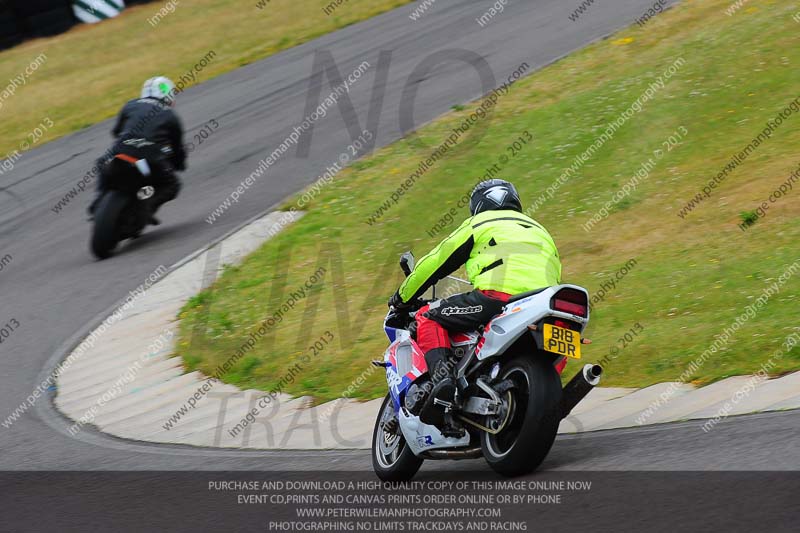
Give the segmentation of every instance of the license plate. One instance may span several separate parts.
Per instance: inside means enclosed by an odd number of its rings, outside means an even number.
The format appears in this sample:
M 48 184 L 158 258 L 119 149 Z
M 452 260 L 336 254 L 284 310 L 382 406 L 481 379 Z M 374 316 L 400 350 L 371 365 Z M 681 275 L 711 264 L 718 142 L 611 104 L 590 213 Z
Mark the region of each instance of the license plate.
M 544 324 L 544 349 L 553 353 L 577 359 L 581 359 L 581 354 L 580 350 L 581 346 L 580 337 L 579 333 L 574 331 L 549 324 Z

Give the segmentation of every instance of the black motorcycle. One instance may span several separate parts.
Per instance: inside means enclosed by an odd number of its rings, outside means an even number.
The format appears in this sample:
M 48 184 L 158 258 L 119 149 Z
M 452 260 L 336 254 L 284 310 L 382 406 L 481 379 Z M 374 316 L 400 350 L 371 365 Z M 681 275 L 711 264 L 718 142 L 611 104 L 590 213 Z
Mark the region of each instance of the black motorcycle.
M 94 214 L 94 226 L 91 239 L 91 250 L 98 259 L 105 259 L 111 256 L 119 243 L 126 239 L 139 237 L 151 218 L 152 210 L 151 200 L 156 192 L 156 182 L 147 160 L 139 159 L 123 154 L 117 154 L 109 163 L 109 167 L 106 171 L 105 193 L 98 201 Z

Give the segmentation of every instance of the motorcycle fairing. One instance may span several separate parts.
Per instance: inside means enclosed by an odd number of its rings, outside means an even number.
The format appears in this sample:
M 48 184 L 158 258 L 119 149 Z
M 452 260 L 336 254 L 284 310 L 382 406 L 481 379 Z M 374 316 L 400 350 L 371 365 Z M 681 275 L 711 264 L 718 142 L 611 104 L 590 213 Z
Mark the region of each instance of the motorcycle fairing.
M 492 320 L 486 327 L 483 335 L 476 349 L 476 357 L 481 360 L 503 353 L 521 336 L 530 332 L 527 326 L 535 324 L 547 317 L 562 318 L 578 324 L 582 333 L 590 317 L 583 317 L 551 309 L 550 302 L 553 296 L 559 291 L 565 288 L 575 289 L 587 293 L 584 288 L 574 285 L 565 284 L 551 287 L 539 293 L 508 304 L 503 308 L 503 312 Z M 537 345 L 541 350 L 541 335 L 533 335 Z
M 405 408 L 398 411 L 398 419 L 401 430 L 406 441 L 413 453 L 416 455 L 426 451 L 442 448 L 455 448 L 468 446 L 470 442 L 470 436 L 468 432 L 464 432 L 464 436 L 460 438 L 446 437 L 434 426 L 422 423 L 419 417 L 406 412 Z
M 417 344 L 410 336 L 409 331 L 394 329 L 396 339 L 385 352 L 384 358 L 387 381 L 394 405 L 395 412 L 399 411 L 406 392 L 415 380 L 427 372 L 427 365 L 423 355 Z
M 442 448 L 450 448 L 467 446 L 471 440 L 467 432 L 463 438 L 452 438 L 444 437 L 436 427 L 422 423 L 418 417 L 409 413 L 402 407 L 405 396 L 412 383 L 428 372 L 427 365 L 422 352 L 407 330 L 393 329 L 396 339 L 385 352 L 384 358 L 387 382 L 402 433 L 413 453 L 417 455 L 427 450 Z M 469 339 L 462 337 L 456 341 L 460 343 L 465 343 L 474 339 L 478 334 L 469 334 Z

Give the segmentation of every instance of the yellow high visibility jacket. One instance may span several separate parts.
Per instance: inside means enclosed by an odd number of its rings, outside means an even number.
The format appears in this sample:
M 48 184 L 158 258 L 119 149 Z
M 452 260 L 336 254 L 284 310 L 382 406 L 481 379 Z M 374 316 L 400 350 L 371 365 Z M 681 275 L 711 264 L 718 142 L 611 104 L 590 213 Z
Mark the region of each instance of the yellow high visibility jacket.
M 433 250 L 418 261 L 413 271 L 402 284 L 398 292 L 404 302 L 420 297 L 428 288 L 465 264 L 469 279 L 476 289 L 493 290 L 510 294 L 515 294 L 559 284 L 561 280 L 561 263 L 555 243 L 547 230 L 530 217 L 513 210 L 493 210 L 483 212 L 467 219 Z

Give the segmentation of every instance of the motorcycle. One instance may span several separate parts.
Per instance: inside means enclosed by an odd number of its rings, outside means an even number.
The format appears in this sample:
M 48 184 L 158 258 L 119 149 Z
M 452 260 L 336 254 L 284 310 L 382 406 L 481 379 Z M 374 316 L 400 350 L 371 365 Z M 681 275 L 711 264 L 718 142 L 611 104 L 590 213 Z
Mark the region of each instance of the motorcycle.
M 111 161 L 104 195 L 100 198 L 94 213 L 94 224 L 90 246 L 93 253 L 98 259 L 106 259 L 112 255 L 119 242 L 126 239 L 139 237 L 150 220 L 151 211 L 149 201 L 155 195 L 155 184 L 150 167 L 146 159 L 139 159 L 123 154 L 117 154 Z
M 384 329 L 390 342 L 382 361 L 373 361 L 374 365 L 385 369 L 389 391 L 382 404 L 373 430 L 372 459 L 374 471 L 383 481 L 407 481 L 414 476 L 425 460 L 484 458 L 493 470 L 502 475 L 511 477 L 531 473 L 542 463 L 554 442 L 560 421 L 599 383 L 603 368 L 587 363 L 562 389 L 560 373 L 568 359 L 581 360 L 581 345 L 592 342 L 581 336 L 589 321 L 588 291 L 580 286 L 563 284 L 516 295 L 509 299 L 502 311 L 479 331 L 449 334 L 457 360 L 454 371 L 458 389 L 455 404 L 439 404 L 467 429 L 462 436 L 444 436 L 437 427 L 423 423 L 419 415 L 432 386 L 425 359 L 412 334 L 417 309 L 436 299 L 436 285 L 431 300 L 417 300 L 409 312 L 390 309 L 384 321 Z M 407 277 L 413 269 L 414 257 L 408 252 L 402 255 L 400 265 Z M 448 276 L 452 280 L 467 284 L 464 280 Z

